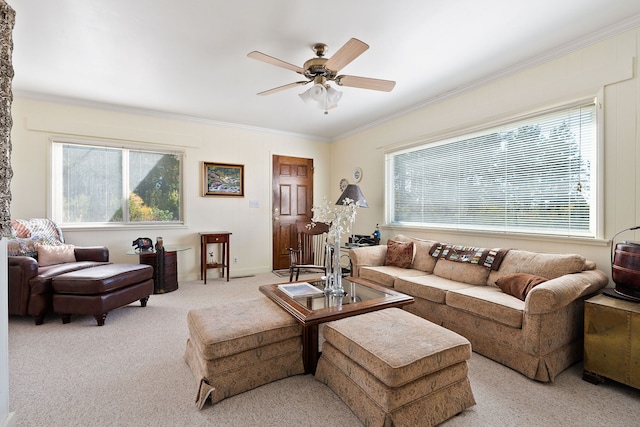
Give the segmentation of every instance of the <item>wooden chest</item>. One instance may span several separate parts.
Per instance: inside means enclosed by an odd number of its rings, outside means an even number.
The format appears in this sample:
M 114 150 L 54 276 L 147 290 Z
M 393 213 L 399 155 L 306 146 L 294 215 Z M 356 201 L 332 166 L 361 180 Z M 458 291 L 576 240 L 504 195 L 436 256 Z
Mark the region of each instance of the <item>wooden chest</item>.
M 143 264 L 151 265 L 154 270 L 153 276 L 154 284 L 154 294 L 158 294 L 170 292 L 178 289 L 177 267 L 177 255 L 176 251 L 163 251 L 158 253 L 140 254 L 140 263 Z
M 589 299 L 585 303 L 584 354 L 584 370 L 583 379 L 595 383 L 610 379 L 640 389 L 640 303 L 627 301 L 604 295 L 598 295 Z

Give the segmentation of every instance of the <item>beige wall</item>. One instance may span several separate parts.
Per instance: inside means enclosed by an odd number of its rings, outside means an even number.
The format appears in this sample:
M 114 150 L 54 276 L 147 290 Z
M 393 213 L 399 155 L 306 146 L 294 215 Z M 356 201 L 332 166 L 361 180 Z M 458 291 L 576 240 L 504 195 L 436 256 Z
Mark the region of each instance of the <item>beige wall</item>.
M 15 98 L 12 108 L 14 124 L 12 132 L 14 176 L 12 182 L 12 218 L 48 217 L 50 154 L 50 140 L 52 136 L 130 141 L 143 144 L 160 144 L 184 149 L 186 153 L 184 168 L 186 223 L 184 227 L 101 230 L 64 230 L 66 241 L 78 245 L 105 245 L 110 248 L 111 261 L 137 263 L 136 257 L 125 254 L 136 237 L 163 237 L 166 245 L 192 247 L 189 251 L 179 253 L 178 258 L 180 280 L 199 278 L 199 238 L 197 233 L 201 231 L 229 231 L 233 233 L 231 237 L 231 255 L 239 261 L 231 266 L 231 275 L 236 276 L 271 270 L 271 174 L 272 154 L 314 158 L 315 174 L 314 198 L 321 199 L 328 191 L 331 144 L 301 136 L 204 122 L 172 119 L 26 99 Z M 201 197 L 201 161 L 245 164 L 245 198 Z M 249 201 L 258 201 L 259 208 L 249 208 Z
M 419 141 L 428 140 L 492 122 L 592 96 L 601 96 L 603 120 L 603 177 L 601 235 L 594 241 L 583 239 L 554 239 L 525 236 L 519 237 L 494 234 L 383 227 L 383 240 L 400 233 L 435 239 L 450 243 L 521 248 L 537 251 L 578 253 L 596 261 L 600 269 L 609 273 L 610 268 L 608 239 L 617 231 L 640 224 L 639 176 L 640 158 L 638 127 L 640 120 L 640 81 L 634 73 L 638 68 L 638 47 L 640 43 L 640 29 L 635 29 L 541 65 L 424 107 L 365 131 L 344 138 L 333 144 L 331 188 L 335 187 L 341 177 L 350 177 L 352 168 L 358 166 L 363 169 L 363 178 L 360 184 L 370 207 L 359 211 L 355 229 L 357 233 L 370 233 L 377 222 L 384 224 L 384 152 L 396 146 L 406 146 Z M 631 231 L 619 237 L 627 240 L 638 239 Z
M 239 263 L 231 268 L 238 275 L 270 270 L 271 266 L 271 155 L 278 154 L 314 158 L 316 169 L 316 201 L 328 194 L 329 200 L 338 199 L 340 178 L 347 178 L 351 183 L 353 167 L 362 167 L 363 175 L 360 185 L 371 207 L 358 210 L 354 231 L 359 234 L 371 234 L 377 222 L 382 225 L 383 240 L 399 233 L 438 239 L 445 242 L 522 248 L 537 251 L 580 253 L 596 261 L 602 270 L 609 271 L 609 238 L 617 231 L 640 223 L 639 178 L 636 171 L 640 165 L 638 126 L 640 122 L 640 83 L 636 75 L 640 29 L 635 29 L 533 68 L 415 110 L 402 116 L 330 144 L 302 136 L 203 122 L 164 118 L 18 98 L 13 102 L 12 163 L 14 167 L 12 217 L 48 216 L 49 138 L 53 135 L 113 139 L 178 146 L 185 148 L 186 227 L 169 229 L 130 229 L 105 232 L 100 230 L 64 231 L 68 241 L 79 245 L 102 244 L 109 246 L 114 262 L 132 262 L 131 256 L 124 255 L 134 238 L 163 236 L 167 243 L 192 247 L 191 251 L 179 255 L 179 274 L 182 279 L 198 278 L 198 231 L 227 230 L 232 232 L 232 255 Z M 603 177 L 600 239 L 553 239 L 539 237 L 411 229 L 385 226 L 384 193 L 384 153 L 389 149 L 441 136 L 590 96 L 598 96 L 602 103 Z M 246 178 L 245 197 L 236 199 L 200 197 L 201 161 L 216 161 L 245 164 Z M 259 208 L 249 208 L 249 200 L 259 201 Z M 632 232 L 620 238 L 639 239 Z

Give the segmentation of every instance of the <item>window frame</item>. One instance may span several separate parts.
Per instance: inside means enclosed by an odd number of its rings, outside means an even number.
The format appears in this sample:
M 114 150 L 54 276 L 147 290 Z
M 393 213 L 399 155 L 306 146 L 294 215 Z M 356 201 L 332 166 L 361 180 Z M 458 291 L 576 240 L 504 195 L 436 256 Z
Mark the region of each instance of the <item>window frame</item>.
M 107 141 L 96 138 L 81 139 L 55 136 L 50 136 L 50 169 L 48 174 L 50 179 L 48 203 L 49 216 L 62 228 L 75 229 L 89 229 L 120 228 L 124 229 L 141 228 L 173 228 L 185 226 L 185 192 L 184 167 L 186 153 L 184 149 L 157 144 L 138 143 L 125 140 Z M 122 204 L 123 215 L 125 220 L 120 222 L 62 222 L 62 204 L 57 198 L 62 192 L 62 184 L 59 179 L 62 169 L 62 145 L 73 145 L 120 150 L 126 150 L 123 157 L 129 158 L 129 151 L 138 151 L 162 154 L 169 154 L 179 156 L 180 201 L 179 220 L 175 221 L 139 221 L 135 222 L 129 221 L 129 196 L 123 197 Z M 128 195 L 129 167 L 122 169 L 123 189 L 123 195 Z
M 525 236 L 540 238 L 559 238 L 582 239 L 590 241 L 598 240 L 603 238 L 603 214 L 604 210 L 603 179 L 604 158 L 603 153 L 603 138 L 604 133 L 603 118 L 602 89 L 596 95 L 567 102 L 550 107 L 512 116 L 475 126 L 470 126 L 436 134 L 428 138 L 423 137 L 386 147 L 384 154 L 385 210 L 385 218 L 386 226 L 393 228 L 409 228 L 419 230 L 432 230 L 483 234 Z M 395 155 L 469 139 L 482 135 L 488 135 L 497 128 L 513 124 L 560 111 L 582 106 L 589 104 L 594 104 L 595 120 L 593 155 L 595 165 L 590 172 L 593 176 L 591 190 L 594 194 L 591 199 L 595 205 L 590 208 L 590 231 L 588 235 L 582 234 L 576 235 L 551 231 L 547 233 L 494 228 L 478 223 L 470 226 L 457 224 L 447 224 L 443 225 L 432 223 L 406 222 L 394 221 L 395 210 L 393 160 Z

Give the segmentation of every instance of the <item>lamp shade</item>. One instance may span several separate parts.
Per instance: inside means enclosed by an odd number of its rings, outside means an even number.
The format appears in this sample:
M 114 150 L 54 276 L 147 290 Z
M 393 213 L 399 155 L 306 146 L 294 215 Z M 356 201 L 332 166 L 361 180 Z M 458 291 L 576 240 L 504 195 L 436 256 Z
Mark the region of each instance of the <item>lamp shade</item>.
M 308 104 L 312 102 L 313 100 L 310 93 L 312 88 L 310 88 L 303 92 L 304 93 L 299 94 L 299 96 L 304 102 Z
M 339 91 L 328 85 L 327 86 L 327 100 L 330 105 L 337 104 L 341 98 L 343 93 L 343 92 Z
M 368 205 L 364 196 L 358 185 L 354 184 L 349 184 L 345 189 L 341 195 L 335 205 L 344 205 L 343 201 L 347 198 L 352 200 L 355 202 L 360 202 L 359 207 L 368 208 Z
M 337 107 L 338 102 L 341 98 L 342 92 L 338 91 L 327 84 L 319 83 L 315 83 L 312 87 L 299 95 L 300 98 L 306 103 L 310 104 L 315 102 L 317 107 L 325 111 Z
M 315 85 L 310 88 L 310 95 L 312 99 L 318 102 L 323 102 L 326 98 L 327 91 L 323 84 L 313 84 Z

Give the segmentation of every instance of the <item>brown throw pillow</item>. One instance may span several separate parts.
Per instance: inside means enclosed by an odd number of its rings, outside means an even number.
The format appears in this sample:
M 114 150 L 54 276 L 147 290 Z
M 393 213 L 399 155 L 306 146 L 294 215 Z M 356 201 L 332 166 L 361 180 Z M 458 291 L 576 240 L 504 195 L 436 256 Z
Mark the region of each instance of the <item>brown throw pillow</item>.
M 409 268 L 413 260 L 413 242 L 399 242 L 391 240 L 388 240 L 387 245 L 387 249 L 385 261 L 385 265 L 401 267 L 402 268 Z
M 496 283 L 502 291 L 518 298 L 523 301 L 532 288 L 548 280 L 543 277 L 525 273 L 515 273 L 513 274 L 506 275 L 497 280 Z

